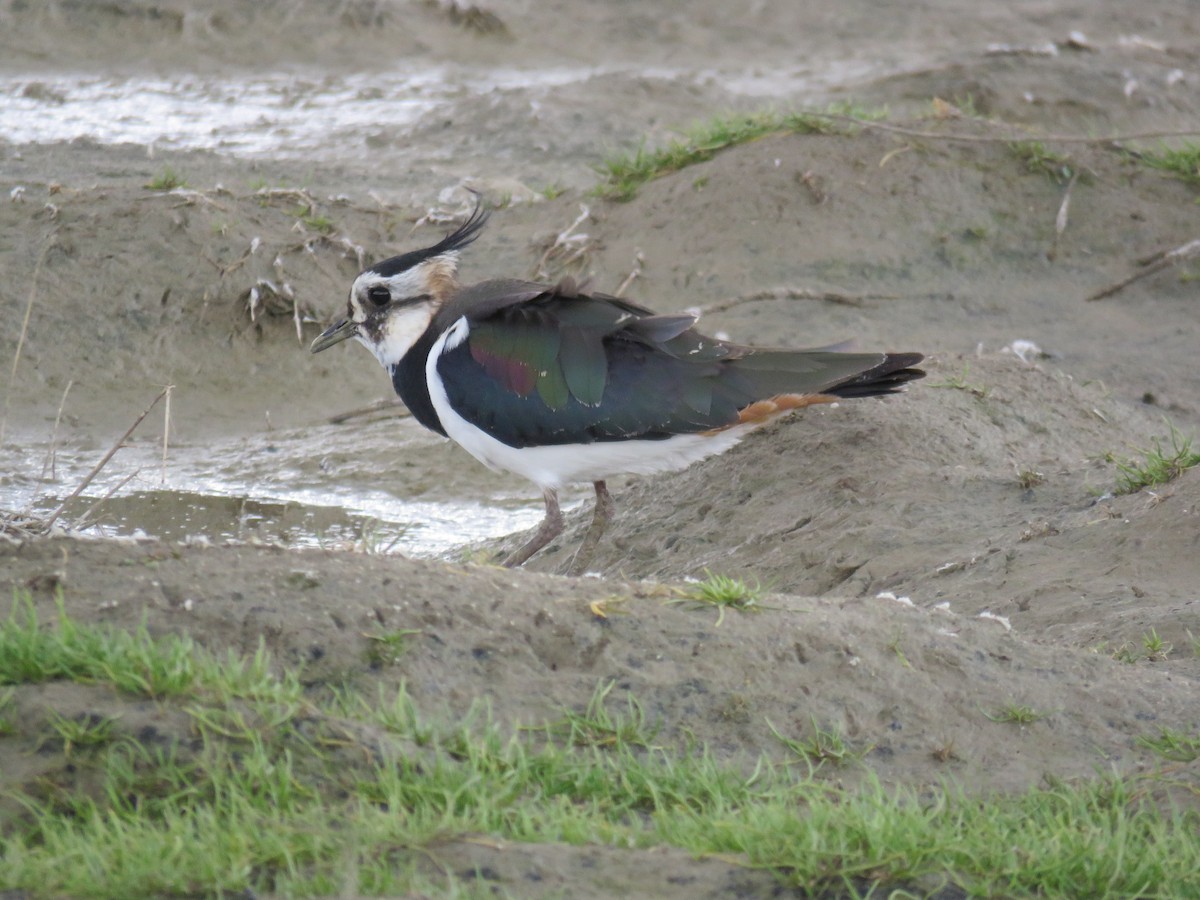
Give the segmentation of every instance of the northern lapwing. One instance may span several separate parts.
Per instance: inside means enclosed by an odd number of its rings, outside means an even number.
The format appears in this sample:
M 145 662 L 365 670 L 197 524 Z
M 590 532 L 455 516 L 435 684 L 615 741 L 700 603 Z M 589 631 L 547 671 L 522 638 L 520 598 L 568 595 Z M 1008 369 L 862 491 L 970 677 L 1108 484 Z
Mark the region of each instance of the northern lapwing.
M 316 354 L 350 337 L 365 345 L 390 373 L 395 390 L 420 424 L 455 441 L 483 464 L 523 476 L 542 488 L 547 514 L 532 537 L 504 561 L 505 566 L 520 566 L 564 530 L 557 492 L 565 484 L 592 482 L 596 496 L 593 519 L 571 568 L 578 573 L 586 565 L 615 509 L 605 483 L 611 476 L 675 470 L 730 448 L 749 432 L 791 410 L 840 399 L 892 394 L 922 375 L 919 353 L 849 353 L 823 349 L 761 349 L 715 339 L 695 331 L 693 315 L 660 315 L 618 297 L 582 290 L 569 277 L 553 285 L 501 278 L 463 286 L 456 277 L 459 252 L 477 238 L 488 217 L 478 206 L 463 225 L 432 246 L 389 258 L 362 271 L 351 285 L 346 316 L 315 339 L 310 350 Z

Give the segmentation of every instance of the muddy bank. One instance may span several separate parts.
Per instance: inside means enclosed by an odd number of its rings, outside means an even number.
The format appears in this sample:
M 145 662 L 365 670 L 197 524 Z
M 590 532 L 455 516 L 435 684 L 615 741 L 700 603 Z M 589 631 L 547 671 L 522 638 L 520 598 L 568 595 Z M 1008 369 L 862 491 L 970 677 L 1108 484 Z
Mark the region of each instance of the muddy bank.
M 736 26 L 716 7 L 640 18 L 610 5 L 489 5 L 504 29 L 481 30 L 434 4 L 286 4 L 105 4 L 75 18 L 67 4 L 0 7 L 7 101 L 71 108 L 80 77 L 199 79 L 196 96 L 213 98 L 214 72 L 280 72 L 299 60 L 328 68 L 329 82 L 296 71 L 254 136 L 278 140 L 278 156 L 80 140 L 35 144 L 0 141 L 0 388 L 6 401 L 0 507 L 52 509 L 166 384 L 174 385 L 169 426 L 157 408 L 85 496 L 96 518 L 111 531 L 173 539 L 0 538 L 0 584 L 52 618 L 56 593 L 80 620 L 190 634 L 215 651 L 253 652 L 261 640 L 316 693 L 350 682 L 367 691 L 405 682 L 427 714 L 455 718 L 482 698 L 510 731 L 583 707 L 609 682 L 615 705 L 635 697 L 672 749 L 694 736 L 736 766 L 790 752 L 771 729 L 798 741 L 823 728 L 841 733 L 864 764 L 822 773 L 851 785 L 869 768 L 889 784 L 930 785 L 946 777 L 983 792 L 1156 765 L 1139 740 L 1165 727 L 1195 732 L 1199 481 L 1194 470 L 1159 488 L 1119 495 L 1117 465 L 1175 427 L 1186 436 L 1199 430 L 1195 262 L 1162 270 L 1099 302 L 1087 297 L 1142 270 L 1141 261 L 1195 239 L 1196 184 L 1152 168 L 1132 150 L 1159 150 L 1158 141 L 1054 141 L 1050 135 L 1179 130 L 1200 120 L 1197 24 L 1178 4 L 1013 5 L 981 12 L 938 3 L 883 17 L 874 3 L 815 10 L 766 3 Z M 902 397 L 814 410 L 759 433 L 728 454 L 672 476 L 613 483 L 620 514 L 594 561 L 600 578 L 560 579 L 588 509 L 573 512 L 566 536 L 522 573 L 486 566 L 501 544 L 480 540 L 534 523 L 541 504 L 528 484 L 488 472 L 390 406 L 389 385 L 373 358 L 355 346 L 312 358 L 306 345 L 342 308 L 347 285 L 364 263 L 437 240 L 462 204 L 465 177 L 496 207 L 488 230 L 462 259 L 463 278 L 588 276 L 663 312 L 698 308 L 703 327 L 747 342 L 800 346 L 840 343 L 927 353 L 930 376 Z M 822 107 L 831 98 L 891 109 L 886 128 L 769 136 L 648 184 L 625 205 L 590 196 L 595 167 L 616 147 L 660 144 L 701 117 L 761 105 L 765 83 L 774 102 Z M 357 122 L 303 153 L 286 149 L 283 108 L 312 113 L 336 95 L 364 105 L 344 64 L 388 49 L 395 66 L 443 65 L 452 88 L 417 119 Z M 18 685 L 20 709 L 113 715 L 132 730 L 148 712 L 85 686 L 55 684 L 51 693 Z M 759 611 L 725 614 L 678 601 L 677 586 L 710 570 L 764 585 Z M 63 765 L 0 736 L 6 790 Z M 373 635 L 415 631 L 400 662 L 380 666 Z M 539 78 L 478 88 L 471 66 L 535 72 Z M 567 881 L 594 863 L 546 850 Z M 287 7 L 289 27 L 264 44 L 261 21 Z M 574 261 L 547 251 L 577 219 Z M 635 886 L 654 883 L 641 856 L 620 872 Z M 993 721 L 1007 704 L 1037 712 L 1029 724 Z M 132 27 L 146 58 L 116 58 Z M 80 49 L 68 72 L 50 38 Z M 463 848 L 464 867 L 488 854 Z

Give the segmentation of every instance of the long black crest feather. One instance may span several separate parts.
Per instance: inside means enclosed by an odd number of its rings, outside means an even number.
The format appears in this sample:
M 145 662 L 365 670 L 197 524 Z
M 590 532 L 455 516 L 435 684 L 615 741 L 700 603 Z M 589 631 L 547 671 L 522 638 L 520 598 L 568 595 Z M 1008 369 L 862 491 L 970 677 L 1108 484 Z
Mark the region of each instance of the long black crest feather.
M 383 277 L 389 278 L 409 269 L 426 260 L 445 253 L 461 249 L 474 241 L 488 220 L 489 212 L 483 208 L 481 203 L 477 202 L 475 209 L 464 223 L 433 246 L 389 258 L 369 267 L 369 271 L 373 271 Z

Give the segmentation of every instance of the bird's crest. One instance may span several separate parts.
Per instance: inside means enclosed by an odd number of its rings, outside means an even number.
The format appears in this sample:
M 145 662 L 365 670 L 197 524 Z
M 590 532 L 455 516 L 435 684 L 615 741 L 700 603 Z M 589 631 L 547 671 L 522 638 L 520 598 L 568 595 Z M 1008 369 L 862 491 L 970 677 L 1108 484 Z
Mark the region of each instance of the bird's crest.
M 375 273 L 384 278 L 391 278 L 416 266 L 429 259 L 455 252 L 471 244 L 478 236 L 488 219 L 490 213 L 478 204 L 464 223 L 437 243 L 429 247 L 389 258 L 370 267 L 367 271 Z

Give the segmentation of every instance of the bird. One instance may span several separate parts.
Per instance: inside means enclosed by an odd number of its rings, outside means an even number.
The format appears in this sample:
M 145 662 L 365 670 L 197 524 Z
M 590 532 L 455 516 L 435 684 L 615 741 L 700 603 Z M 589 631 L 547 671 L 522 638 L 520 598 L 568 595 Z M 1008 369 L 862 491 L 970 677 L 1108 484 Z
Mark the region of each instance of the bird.
M 741 345 L 698 332 L 694 314 L 657 314 L 626 299 L 589 290 L 569 276 L 552 285 L 504 277 L 465 285 L 457 277 L 460 252 L 478 238 L 490 215 L 478 202 L 465 221 L 435 244 L 385 259 L 363 270 L 350 286 L 346 314 L 313 340 L 310 351 L 317 354 L 351 337 L 368 348 L 388 372 L 396 392 L 419 424 L 457 443 L 485 466 L 521 475 L 542 490 L 546 514 L 532 536 L 502 562 L 505 567 L 521 566 L 565 530 L 558 492 L 564 485 L 591 482 L 596 496 L 591 523 L 570 566 L 570 574 L 583 573 L 616 509 L 606 481 L 616 476 L 678 470 L 732 447 L 748 433 L 789 412 L 814 404 L 895 393 L 922 376 L 920 352 L 843 352 L 835 348 L 773 349 Z

